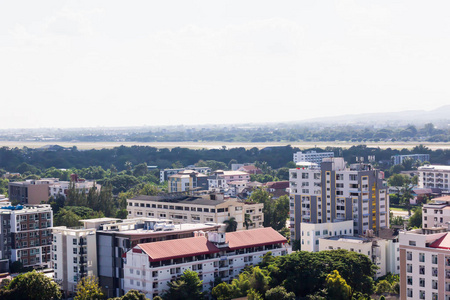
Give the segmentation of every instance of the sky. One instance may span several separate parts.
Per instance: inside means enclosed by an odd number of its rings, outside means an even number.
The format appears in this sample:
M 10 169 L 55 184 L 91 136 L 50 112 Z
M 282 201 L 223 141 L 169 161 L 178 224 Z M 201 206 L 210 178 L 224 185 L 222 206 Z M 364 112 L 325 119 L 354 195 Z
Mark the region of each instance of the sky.
M 283 122 L 338 115 L 409 110 L 431 110 L 450 103 L 450 1 L 382 0 L 373 1 L 359 0 L 325 1 L 303 0 L 272 1 L 217 0 L 113 1 L 21 0 L 0 2 L 0 128 L 54 128 L 159 125 L 225 124 L 257 122 Z

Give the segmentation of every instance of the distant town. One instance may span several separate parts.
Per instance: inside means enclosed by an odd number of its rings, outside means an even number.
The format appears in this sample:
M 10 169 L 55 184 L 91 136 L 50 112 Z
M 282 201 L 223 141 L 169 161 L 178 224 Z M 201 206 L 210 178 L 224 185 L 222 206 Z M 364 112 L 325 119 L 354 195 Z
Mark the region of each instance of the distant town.
M 187 293 L 193 299 L 339 299 L 437 299 L 449 292 L 447 268 L 450 264 L 450 239 L 447 235 L 450 221 L 450 150 L 432 150 L 422 145 L 410 149 L 396 150 L 365 147 L 299 149 L 288 146 L 245 149 L 158 149 L 150 147 L 119 147 L 111 149 L 81 151 L 76 149 L 50 145 L 43 148 L 0 148 L 0 155 L 0 220 L 2 235 L 0 246 L 1 299 L 21 299 L 31 290 L 48 295 L 46 299 L 91 299 L 130 299 L 134 297 L 153 299 L 180 299 Z M 29 287 L 32 282 L 49 282 L 46 290 L 41 286 Z

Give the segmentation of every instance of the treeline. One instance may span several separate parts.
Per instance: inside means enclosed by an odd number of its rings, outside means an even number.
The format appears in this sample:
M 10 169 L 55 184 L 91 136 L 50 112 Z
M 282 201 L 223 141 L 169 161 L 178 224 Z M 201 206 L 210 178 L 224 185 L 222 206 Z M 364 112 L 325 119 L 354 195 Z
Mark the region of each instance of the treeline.
M 289 146 L 269 147 L 261 149 L 255 148 L 248 149 L 242 148 L 220 149 L 192 149 L 176 147 L 172 149 L 143 146 L 136 146 L 128 147 L 122 146 L 110 149 L 78 151 L 75 146 L 69 150 L 48 151 L 26 148 L 12 148 L 4 147 L 0 148 L 0 168 L 10 172 L 30 173 L 39 175 L 43 171 L 54 167 L 53 172 L 60 172 L 56 169 L 91 169 L 83 171 L 87 174 L 81 174 L 85 179 L 104 177 L 98 172 L 102 173 L 109 169 L 113 172 L 127 170 L 133 170 L 138 165 L 145 162 L 149 166 L 156 166 L 160 168 L 170 168 L 175 165 L 184 166 L 195 164 L 201 161 L 207 162 L 212 161 L 218 162 L 221 167 L 230 167 L 231 163 L 266 162 L 268 166 L 274 169 L 285 167 L 288 162 L 292 161 L 294 152 L 301 150 L 293 147 Z M 449 164 L 450 150 L 437 150 L 433 151 L 423 146 L 418 146 L 410 150 L 383 149 L 359 145 L 348 149 L 327 147 L 323 149 L 319 148 L 311 148 L 302 151 L 315 150 L 319 152 L 326 151 L 333 151 L 336 156 L 343 156 L 347 162 L 353 163 L 363 157 L 366 162 L 370 156 L 374 156 L 376 161 L 383 169 L 390 166 L 391 156 L 399 154 L 430 153 L 430 163 L 439 164 Z
M 0 140 L 41 140 L 35 136 L 41 136 L 42 140 L 52 138 L 56 141 L 71 141 L 75 140 L 85 142 L 119 141 L 136 142 L 288 142 L 311 141 L 342 141 L 363 142 L 370 141 L 374 142 L 383 141 L 409 141 L 448 142 L 450 138 L 450 130 L 444 121 L 439 121 L 439 127 L 431 123 L 420 126 L 411 125 L 403 126 L 392 126 L 380 127 L 356 125 L 328 125 L 311 123 L 306 125 L 279 124 L 255 126 L 236 126 L 186 127 L 182 126 L 159 128 L 141 128 L 115 129 L 55 130 L 44 131 L 32 130 L 10 133 L 0 133 Z

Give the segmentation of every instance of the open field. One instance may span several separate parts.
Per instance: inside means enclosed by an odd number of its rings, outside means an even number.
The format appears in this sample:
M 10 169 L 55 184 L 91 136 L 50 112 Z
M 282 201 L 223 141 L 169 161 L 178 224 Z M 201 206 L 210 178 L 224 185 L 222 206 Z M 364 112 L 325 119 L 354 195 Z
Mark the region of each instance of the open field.
M 71 142 L 45 141 L 46 142 L 20 141 L 0 141 L 0 147 L 11 147 L 9 148 L 20 147 L 37 148 L 51 144 L 56 144 L 65 147 L 69 147 L 76 146 L 79 150 L 110 148 L 118 147 L 122 145 L 127 146 L 149 146 L 159 148 L 168 148 L 181 147 L 195 149 L 200 149 L 204 148 L 209 149 L 218 149 L 225 145 L 228 148 L 234 148 L 243 147 L 249 149 L 255 147 L 260 149 L 265 147 L 290 145 L 302 149 L 317 147 L 324 148 L 329 146 L 332 147 L 337 147 L 348 148 L 355 145 L 362 145 L 362 143 L 340 142 L 303 142 L 281 143 L 276 143 L 270 142 L 266 143 L 222 142 L 145 142 L 141 143 L 135 142 L 79 142 L 75 141 Z M 380 143 L 364 143 L 369 147 L 379 147 L 382 149 L 390 148 L 395 149 L 401 149 L 406 148 L 410 149 L 421 143 L 390 142 L 388 143 L 378 142 Z M 440 149 L 450 149 L 450 143 L 422 143 L 424 145 L 433 150 Z

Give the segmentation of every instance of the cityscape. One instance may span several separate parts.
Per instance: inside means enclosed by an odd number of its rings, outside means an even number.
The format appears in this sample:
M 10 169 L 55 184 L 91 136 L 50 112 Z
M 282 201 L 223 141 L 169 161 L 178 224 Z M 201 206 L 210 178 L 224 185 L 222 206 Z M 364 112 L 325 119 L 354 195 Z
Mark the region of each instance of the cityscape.
M 1 104 L 0 141 L 0 300 L 450 300 L 450 92 L 449 88 L 450 2 L 441 0 L 425 3 L 416 0 L 344 1 L 197 0 L 145 1 L 96 0 L 84 1 L 25 0 L 0 3 L 0 94 Z

